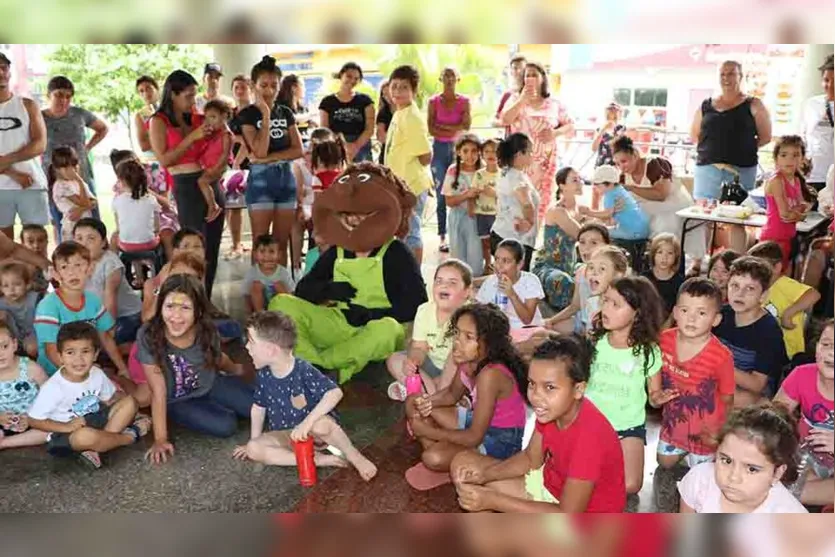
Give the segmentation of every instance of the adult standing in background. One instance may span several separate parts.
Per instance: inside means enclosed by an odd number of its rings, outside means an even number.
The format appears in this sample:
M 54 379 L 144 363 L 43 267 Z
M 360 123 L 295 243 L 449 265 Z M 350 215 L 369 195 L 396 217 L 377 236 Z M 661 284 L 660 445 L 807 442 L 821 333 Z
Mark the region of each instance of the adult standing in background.
M 58 147 L 72 147 L 78 156 L 81 176 L 96 197 L 96 189 L 89 155 L 93 148 L 105 138 L 108 132 L 107 124 L 90 111 L 72 104 L 75 91 L 73 82 L 65 76 L 55 76 L 47 83 L 48 107 L 42 112 L 47 134 L 47 146 L 42 158 L 44 173 L 50 167 L 53 150 Z M 49 206 L 57 241 L 60 242 L 62 216 L 52 200 L 50 191 Z M 92 210 L 93 218 L 101 219 L 98 205 Z M 92 130 L 93 134 L 88 141 L 86 138 L 88 128 Z
M 33 99 L 23 98 L 13 94 L 10 87 L 11 61 L 5 54 L 0 53 L 0 230 L 9 239 L 13 239 L 13 229 L 16 216 L 20 216 L 22 224 L 32 224 L 47 225 L 48 219 L 46 176 L 36 160 L 46 148 L 46 131 L 42 115 Z M 3 252 L 13 252 L 16 247 L 12 246 Z
M 375 117 L 374 103 L 372 98 L 362 93 L 357 93 L 353 91 L 363 78 L 362 68 L 354 62 L 346 62 L 334 77 L 340 80 L 340 87 L 337 93 L 326 96 L 319 105 L 320 125 L 330 129 L 335 133 L 343 135 L 347 143 L 348 162 L 372 161 L 371 145 L 371 138 L 374 133 Z
M 755 188 L 758 160 L 758 149 L 772 141 L 772 127 L 769 113 L 761 100 L 746 94 L 741 90 L 743 75 L 742 65 L 736 61 L 725 61 L 720 68 L 720 80 L 721 92 L 718 96 L 705 99 L 695 114 L 691 125 L 690 138 L 697 147 L 697 165 L 694 172 L 694 187 L 693 196 L 697 199 L 720 199 L 723 182 L 732 181 L 737 173 L 743 187 L 749 191 Z
M 598 130 L 592 142 L 591 148 L 596 154 L 595 167 L 606 165 L 615 165 L 612 149 L 612 142 L 626 132 L 626 126 L 620 123 L 622 112 L 621 106 L 612 101 L 605 109 L 605 120 Z M 597 188 L 594 187 L 592 197 L 592 207 L 595 211 L 599 208 L 600 194 Z
M 529 137 L 532 143 L 532 162 L 526 171 L 539 194 L 541 201 L 538 211 L 539 222 L 543 221 L 546 212 L 553 197 L 552 193 L 558 168 L 557 138 L 574 133 L 574 123 L 561 103 L 551 95 L 546 71 L 542 65 L 534 62 L 527 62 L 523 76 L 523 83 L 518 93 L 511 97 L 501 118 L 503 124 L 510 126 L 511 133 L 523 133 Z
M 294 74 L 288 74 L 282 78 L 281 84 L 279 90 L 277 102 L 290 108 L 293 112 L 295 116 L 298 129 L 303 143 L 306 143 L 309 139 L 309 134 L 311 129 L 312 115 L 304 104 L 305 94 L 305 88 L 304 81 Z
M 142 153 L 143 158 L 153 158 L 153 153 L 150 141 L 148 126 L 150 119 L 156 111 L 159 103 L 159 87 L 157 81 L 152 77 L 144 75 L 136 79 L 136 91 L 145 105 L 134 114 L 134 124 L 136 135 L 137 143 Z
M 223 74 L 221 65 L 213 62 L 205 65 L 204 69 L 203 82 L 205 89 L 203 93 L 197 96 L 195 103 L 195 111 L 200 114 L 204 114 L 204 109 L 207 103 L 212 100 L 218 99 L 233 107 L 235 102 L 220 93 Z
M 206 273 L 205 282 L 207 293 L 210 299 L 215 276 L 224 222 L 224 213 L 210 222 L 206 222 L 208 207 L 197 182 L 203 172 L 199 160 L 204 149 L 200 140 L 210 135 L 213 130 L 194 109 L 197 92 L 197 80 L 185 70 L 175 70 L 165 80 L 160 106 L 150 121 L 150 137 L 152 148 L 157 159 L 172 175 L 179 223 L 183 227 L 193 228 L 204 234 L 206 250 Z M 220 194 L 218 182 L 211 185 L 220 208 L 225 208 L 225 197 Z
M 249 78 L 241 73 L 232 78 L 232 94 L 235 104 L 229 124 L 233 137 L 232 155 L 233 159 L 232 170 L 249 171 L 249 151 L 243 138 L 241 121 L 238 114 L 252 104 L 252 97 L 251 86 Z M 241 242 L 243 211 L 246 207 L 246 202 L 242 193 L 236 195 L 227 188 L 227 218 L 232 244 L 230 251 L 223 256 L 228 260 L 239 258 L 250 249 Z
M 528 60 L 522 55 L 514 55 L 509 62 L 509 70 L 510 88 L 503 93 L 496 111 L 494 125 L 497 127 L 505 127 L 506 133 L 509 133 L 509 128 L 503 124 L 501 118 L 509 100 L 515 94 L 522 88 L 524 71 Z
M 471 115 L 470 100 L 465 96 L 456 94 L 456 87 L 461 78 L 457 71 L 450 66 L 443 70 L 439 79 L 443 85 L 443 91 L 431 98 L 428 104 L 427 123 L 430 135 L 434 138 L 431 167 L 436 190 L 438 231 L 440 242 L 439 252 L 449 252 L 449 247 L 446 243 L 447 221 L 447 207 L 442 190 L 447 170 L 455 161 L 454 147 L 457 138 L 460 134 L 469 130 L 471 125 Z
M 824 94 L 814 96 L 806 100 L 803 109 L 803 123 L 802 134 L 807 146 L 807 152 L 812 162 L 812 170 L 807 180 L 809 185 L 820 191 L 824 188 L 828 169 L 835 161 L 835 142 L 833 138 L 835 134 L 835 78 L 833 78 L 834 56 L 830 54 L 819 68 L 821 75 Z
M 389 83 L 389 79 L 385 79 L 381 84 L 376 121 L 376 139 L 381 145 L 379 160 L 379 164 L 385 164 L 385 155 L 388 130 L 394 115 L 393 103 L 391 99 Z

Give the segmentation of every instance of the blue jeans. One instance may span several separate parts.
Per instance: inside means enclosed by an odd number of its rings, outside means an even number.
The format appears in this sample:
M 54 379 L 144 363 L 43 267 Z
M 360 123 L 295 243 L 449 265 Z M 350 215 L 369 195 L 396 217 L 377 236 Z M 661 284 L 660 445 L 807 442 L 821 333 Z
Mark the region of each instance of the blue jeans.
M 240 378 L 221 375 L 217 375 L 211 390 L 203 397 L 168 404 L 168 416 L 171 421 L 191 430 L 212 436 L 223 438 L 230 437 L 238 431 L 238 418 L 249 418 L 254 396 L 252 387 L 243 382 Z
M 712 165 L 700 165 L 695 167 L 694 174 L 694 182 L 693 197 L 697 200 L 706 200 L 713 199 L 718 200 L 721 196 L 723 182 L 733 182 L 734 176 L 731 172 L 717 168 Z M 752 191 L 755 187 L 757 171 L 757 165 L 749 167 L 733 167 L 740 173 L 740 182 L 746 191 Z
M 454 143 L 434 140 L 431 167 L 433 178 L 435 183 L 437 206 L 438 234 L 441 236 L 446 236 L 447 230 L 447 207 L 445 203 L 445 197 L 442 193 L 442 189 L 446 173 L 455 160 L 454 153 Z
M 352 162 L 356 163 L 366 161 L 372 162 L 372 142 L 369 140 L 356 154 Z M 345 138 L 347 142 L 352 143 L 356 141 L 359 136 L 346 136 Z

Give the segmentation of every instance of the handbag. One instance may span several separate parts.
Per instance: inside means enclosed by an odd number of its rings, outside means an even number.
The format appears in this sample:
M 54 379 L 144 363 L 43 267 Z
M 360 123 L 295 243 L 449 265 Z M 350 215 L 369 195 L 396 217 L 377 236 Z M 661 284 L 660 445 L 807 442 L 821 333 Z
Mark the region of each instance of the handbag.
M 739 176 L 735 175 L 732 181 L 722 183 L 720 201 L 719 199 L 720 204 L 741 205 L 748 197 L 748 193 L 742 185 Z

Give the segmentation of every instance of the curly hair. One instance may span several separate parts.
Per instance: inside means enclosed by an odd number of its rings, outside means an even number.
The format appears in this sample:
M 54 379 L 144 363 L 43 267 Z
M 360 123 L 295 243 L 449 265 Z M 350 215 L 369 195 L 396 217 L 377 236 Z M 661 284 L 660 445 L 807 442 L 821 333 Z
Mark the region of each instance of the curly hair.
M 513 375 L 520 390 L 527 384 L 527 366 L 521 356 L 513 345 L 510 335 L 510 326 L 508 318 L 498 306 L 491 304 L 471 303 L 463 306 L 456 310 L 449 322 L 449 326 L 445 337 L 450 338 L 456 334 L 458 320 L 465 315 L 469 315 L 475 322 L 479 342 L 483 347 L 485 352 L 477 365 L 474 374 L 474 378 L 486 367 L 492 364 L 501 364 L 507 367 Z
M 721 444 L 727 435 L 732 434 L 742 439 L 755 443 L 759 449 L 775 467 L 786 466 L 786 470 L 782 478 L 782 483 L 791 484 L 798 478 L 798 466 L 797 457 L 799 441 L 796 432 L 796 421 L 787 407 L 779 403 L 765 402 L 734 411 L 728 418 L 718 437 L 718 443 Z
M 639 276 L 630 276 L 614 281 L 610 287 L 618 292 L 636 313 L 629 335 L 628 344 L 633 350 L 634 357 L 643 357 L 645 373 L 656 364 L 656 351 L 664 320 L 664 305 L 656 288 L 649 279 Z M 596 342 L 603 338 L 609 331 L 603 327 L 602 313 L 598 313 L 594 319 L 592 336 Z
M 164 282 L 157 298 L 155 316 L 147 323 L 146 336 L 156 363 L 165 372 L 165 363 L 168 350 L 167 327 L 162 317 L 164 304 L 169 295 L 177 293 L 184 294 L 192 301 L 194 312 L 195 343 L 199 344 L 204 351 L 205 366 L 211 370 L 216 370 L 217 365 L 221 358 L 220 343 L 217 330 L 210 317 L 211 306 L 202 283 L 197 278 L 187 275 L 173 275 Z

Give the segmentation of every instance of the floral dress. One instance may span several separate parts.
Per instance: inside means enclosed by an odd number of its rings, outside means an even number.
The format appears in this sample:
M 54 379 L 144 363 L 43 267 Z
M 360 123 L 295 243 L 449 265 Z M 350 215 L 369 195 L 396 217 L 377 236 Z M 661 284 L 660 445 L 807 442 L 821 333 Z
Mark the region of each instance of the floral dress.
M 541 282 L 549 304 L 558 312 L 571 304 L 573 297 L 575 280 L 574 279 L 576 259 L 576 240 L 556 225 L 546 225 L 544 229 L 544 244 L 538 255 L 533 267 L 533 272 Z
M 525 133 L 532 141 L 532 164 L 526 171 L 540 196 L 541 202 L 539 206 L 539 219 L 543 222 L 545 213 L 553 200 L 552 193 L 558 168 L 557 144 L 555 140 L 550 142 L 541 142 L 537 137 L 545 130 L 573 124 L 572 120 L 561 103 L 552 96 L 543 100 L 542 105 L 537 108 L 529 106 L 524 107 L 510 127 L 512 133 Z M 506 106 L 512 106 L 519 95 L 515 95 Z

